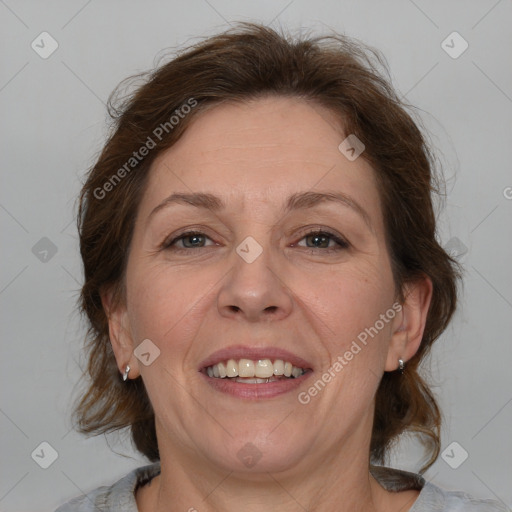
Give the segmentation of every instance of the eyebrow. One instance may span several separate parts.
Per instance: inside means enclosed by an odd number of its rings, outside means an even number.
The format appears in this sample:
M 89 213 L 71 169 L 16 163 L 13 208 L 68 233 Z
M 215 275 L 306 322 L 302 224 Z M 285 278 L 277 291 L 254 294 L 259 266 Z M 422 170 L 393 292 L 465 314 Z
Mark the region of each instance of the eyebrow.
M 284 209 L 285 213 L 295 210 L 312 208 L 320 204 L 327 202 L 334 202 L 350 208 L 358 214 L 373 232 L 373 227 L 370 217 L 366 211 L 359 203 L 349 196 L 341 192 L 318 192 L 308 191 L 292 194 L 288 199 Z M 148 221 L 158 212 L 174 204 L 183 204 L 190 205 L 195 207 L 209 210 L 213 212 L 218 212 L 226 208 L 225 202 L 219 197 L 209 193 L 173 193 L 153 209 L 148 217 Z

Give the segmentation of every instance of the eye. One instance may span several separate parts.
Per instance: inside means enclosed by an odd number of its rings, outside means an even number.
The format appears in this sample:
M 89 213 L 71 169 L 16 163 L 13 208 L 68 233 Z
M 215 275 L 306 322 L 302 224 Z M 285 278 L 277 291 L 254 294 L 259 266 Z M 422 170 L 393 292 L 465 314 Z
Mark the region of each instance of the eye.
M 206 240 L 213 241 L 203 233 L 195 231 L 190 231 L 181 234 L 176 237 L 166 241 L 162 245 L 162 249 L 169 249 L 179 251 L 184 251 L 190 249 L 202 248 L 206 246 Z
M 301 240 L 306 240 L 306 247 L 310 248 L 314 250 L 320 249 L 324 252 L 329 252 L 347 249 L 351 246 L 347 241 L 335 234 L 327 231 L 319 230 L 308 232 Z M 300 242 L 296 245 L 303 246 Z
M 347 249 L 351 246 L 346 240 L 335 234 L 324 230 L 316 230 L 306 233 L 296 245 L 304 247 L 302 240 L 306 240 L 306 247 L 315 252 L 319 250 L 326 253 Z M 208 236 L 201 232 L 197 231 L 188 231 L 163 242 L 161 246 L 162 249 L 171 250 L 178 252 L 187 251 L 193 249 L 199 249 L 215 244 Z M 207 245 L 208 240 L 213 243 Z

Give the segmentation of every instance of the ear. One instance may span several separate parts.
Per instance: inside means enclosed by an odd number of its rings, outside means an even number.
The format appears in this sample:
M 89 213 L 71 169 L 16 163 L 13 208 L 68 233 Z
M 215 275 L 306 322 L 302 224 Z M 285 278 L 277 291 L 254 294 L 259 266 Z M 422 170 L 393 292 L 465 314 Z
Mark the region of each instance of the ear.
M 393 371 L 397 369 L 399 365 L 398 360 L 402 359 L 405 363 L 415 355 L 420 346 L 424 331 L 428 312 L 432 296 L 433 287 L 431 279 L 426 275 L 408 284 L 404 288 L 404 295 L 405 299 L 400 312 L 394 319 L 393 333 L 389 346 L 385 368 L 385 371 Z
M 129 325 L 127 309 L 124 301 L 117 300 L 113 287 L 100 291 L 100 294 L 103 307 L 108 319 L 109 327 L 109 337 L 120 373 L 124 374 L 126 366 L 130 366 L 129 378 L 132 379 L 136 378 L 140 375 L 140 371 L 137 358 L 133 355 L 134 344 Z

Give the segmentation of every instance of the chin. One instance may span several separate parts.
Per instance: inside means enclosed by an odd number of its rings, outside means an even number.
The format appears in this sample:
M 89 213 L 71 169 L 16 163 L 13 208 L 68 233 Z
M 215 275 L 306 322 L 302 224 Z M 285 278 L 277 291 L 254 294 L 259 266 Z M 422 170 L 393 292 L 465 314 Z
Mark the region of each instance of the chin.
M 305 456 L 304 449 L 310 443 L 304 443 L 304 436 L 294 435 L 272 435 L 271 429 L 244 433 L 246 435 L 234 435 L 227 440 L 227 446 L 224 442 L 213 448 L 214 444 L 209 443 L 205 454 L 212 464 L 226 471 L 243 474 L 244 478 L 252 476 L 257 480 L 267 473 L 283 472 L 296 467 Z M 269 431 L 273 438 L 269 440 Z

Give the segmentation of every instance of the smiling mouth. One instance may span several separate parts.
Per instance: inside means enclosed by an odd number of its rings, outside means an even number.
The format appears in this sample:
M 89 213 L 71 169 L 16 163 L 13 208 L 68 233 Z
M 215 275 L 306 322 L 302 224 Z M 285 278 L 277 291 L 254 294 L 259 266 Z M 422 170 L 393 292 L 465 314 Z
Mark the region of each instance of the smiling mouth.
M 299 378 L 310 370 L 294 366 L 288 361 L 277 359 L 273 361 L 269 359 L 262 359 L 254 360 L 241 358 L 240 360 L 230 359 L 218 363 L 204 368 L 203 372 L 213 379 L 226 379 L 230 381 L 248 384 L 261 384 L 291 379 Z

